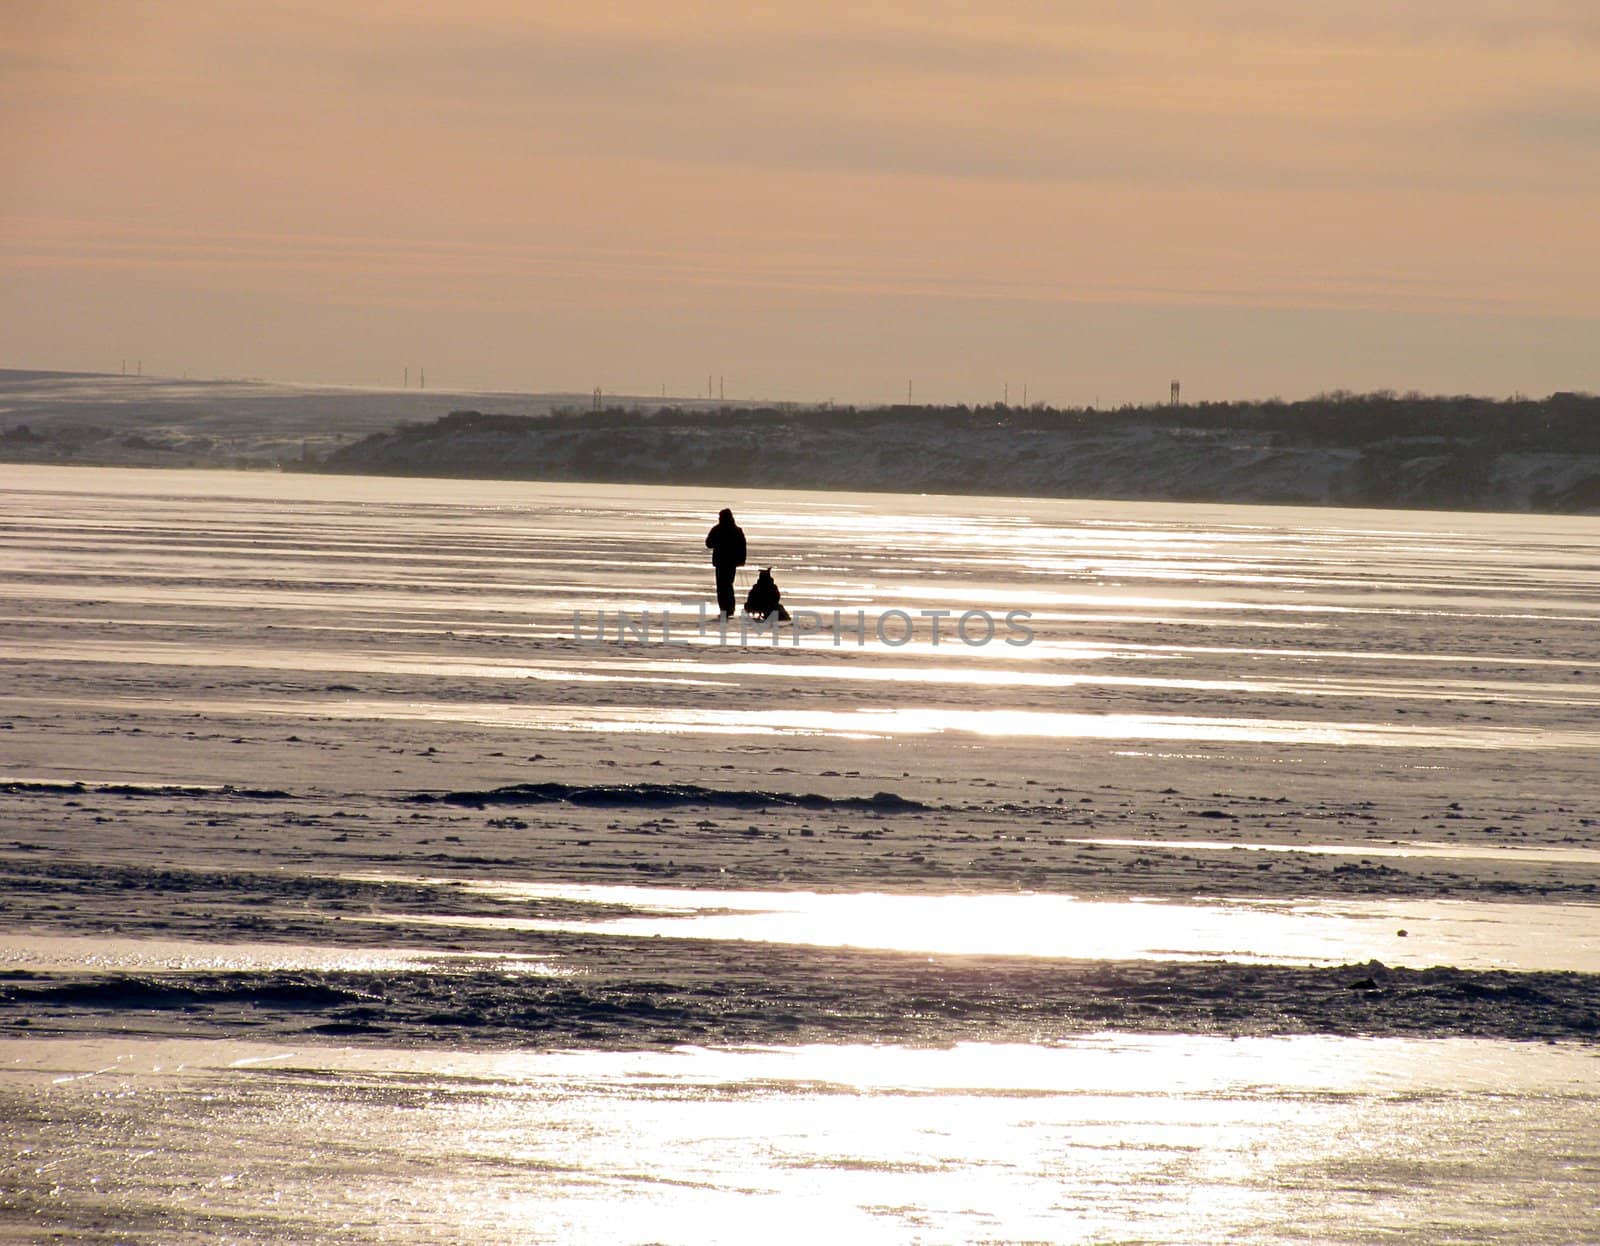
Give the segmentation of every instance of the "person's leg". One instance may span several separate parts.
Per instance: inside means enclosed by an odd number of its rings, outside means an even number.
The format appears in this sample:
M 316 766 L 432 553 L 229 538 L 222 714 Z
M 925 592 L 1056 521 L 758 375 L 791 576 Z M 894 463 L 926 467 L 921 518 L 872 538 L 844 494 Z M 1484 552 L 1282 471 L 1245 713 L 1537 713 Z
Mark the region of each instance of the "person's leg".
M 735 613 L 736 605 L 734 585 L 735 568 L 719 566 L 715 568 L 718 604 L 721 613 L 730 617 Z

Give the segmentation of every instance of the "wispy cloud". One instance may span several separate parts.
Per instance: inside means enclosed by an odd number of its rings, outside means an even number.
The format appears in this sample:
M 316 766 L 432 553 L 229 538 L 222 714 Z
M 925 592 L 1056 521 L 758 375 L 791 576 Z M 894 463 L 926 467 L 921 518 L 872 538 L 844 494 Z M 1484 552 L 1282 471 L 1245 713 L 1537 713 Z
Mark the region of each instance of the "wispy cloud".
M 1482 186 L 1499 176 L 1467 150 L 1437 145 L 1441 125 L 1478 119 L 1491 101 L 1505 114 L 1530 107 L 1529 92 L 1592 80 L 1598 19 L 1562 2 L 1516 6 L 1483 0 L 1441 5 L 1233 3 L 1003 6 L 956 21 L 893 5 L 708 19 L 692 10 L 638 5 L 631 24 L 609 9 L 603 20 L 537 18 L 322 28 L 314 41 L 293 25 L 272 25 L 205 58 L 241 92 L 280 93 L 288 117 L 320 109 L 332 127 L 391 146 L 404 134 L 500 157 L 553 148 L 590 155 L 729 166 L 856 170 L 1010 179 Z M 1514 132 L 1487 126 L 1472 136 L 1481 147 L 1515 161 Z
M 1600 148 L 1600 101 L 1586 107 L 1537 109 L 1513 113 L 1498 119 L 1508 132 L 1520 140 L 1538 144 L 1550 144 L 1575 148 Z

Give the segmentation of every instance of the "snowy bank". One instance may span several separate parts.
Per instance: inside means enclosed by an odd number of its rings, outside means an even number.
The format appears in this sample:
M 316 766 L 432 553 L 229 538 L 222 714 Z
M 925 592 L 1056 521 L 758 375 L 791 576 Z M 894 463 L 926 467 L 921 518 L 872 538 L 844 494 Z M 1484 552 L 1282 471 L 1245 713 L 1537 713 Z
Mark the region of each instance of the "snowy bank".
M 1587 513 L 1600 511 L 1600 399 L 1560 394 L 1537 402 L 1351 396 L 1300 403 L 1229 404 L 1113 411 L 988 408 L 793 409 L 605 411 L 527 417 L 458 411 L 436 421 L 379 433 L 331 453 L 312 470 L 404 475 L 1185 501 L 1209 501 Z

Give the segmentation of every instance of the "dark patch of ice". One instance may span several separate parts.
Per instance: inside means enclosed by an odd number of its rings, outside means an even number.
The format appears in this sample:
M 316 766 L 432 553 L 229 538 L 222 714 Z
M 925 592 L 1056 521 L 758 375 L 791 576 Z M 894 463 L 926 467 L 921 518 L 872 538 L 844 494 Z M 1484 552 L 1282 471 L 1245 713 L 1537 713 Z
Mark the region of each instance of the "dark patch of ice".
M 691 784 L 663 784 L 583 785 L 553 782 L 512 785 L 484 791 L 461 791 L 438 794 L 418 793 L 405 799 L 415 803 L 442 803 L 479 809 L 491 805 L 526 805 L 550 803 L 566 803 L 590 806 L 644 808 L 702 807 L 747 810 L 781 807 L 816 810 L 895 812 L 929 812 L 932 807 L 892 792 L 879 792 L 869 796 L 832 797 L 816 793 L 717 789 Z
M 1217 964 L 1045 961 L 914 956 L 745 946 L 736 949 L 694 948 L 694 972 L 684 972 L 684 947 L 662 943 L 660 964 L 635 964 L 649 949 L 631 949 L 604 971 L 573 979 L 480 970 L 90 974 L 0 973 L 0 1029 L 23 1024 L 63 1032 L 129 1025 L 179 1026 L 186 1033 L 235 1033 L 245 1023 L 258 1035 L 370 1037 L 385 1042 L 637 1049 L 643 1045 L 729 1043 L 1038 1041 L 1107 1029 L 1149 1033 L 1306 1034 L 1593 1041 L 1600 1030 L 1600 975 L 1391 969 L 1370 964 L 1315 969 Z
M 269 800 L 291 799 L 291 793 L 276 789 L 237 788 L 230 785 L 210 786 L 38 780 L 0 780 L 0 794 L 75 795 L 88 794 L 170 798 L 174 797 L 197 798 L 215 797 Z
M 236 975 L 225 978 L 185 979 L 128 975 L 94 976 L 63 981 L 42 979 L 26 973 L 7 976 L 10 980 L 0 985 L 0 1004 L 115 1011 L 193 1009 L 221 1004 L 254 1006 L 274 1010 L 317 1010 L 371 1000 L 371 995 L 327 984 L 311 975 L 297 978 L 278 975 Z

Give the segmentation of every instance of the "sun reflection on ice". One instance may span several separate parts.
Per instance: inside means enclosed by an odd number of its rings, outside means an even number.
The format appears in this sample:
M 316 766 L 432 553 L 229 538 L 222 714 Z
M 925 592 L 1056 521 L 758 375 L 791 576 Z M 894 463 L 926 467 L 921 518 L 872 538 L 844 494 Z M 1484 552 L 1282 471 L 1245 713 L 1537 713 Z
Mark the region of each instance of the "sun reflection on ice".
M 120 938 L 97 935 L 0 935 L 0 971 L 51 972 L 141 973 L 145 972 L 238 973 L 309 971 L 332 973 L 488 969 L 498 972 L 550 977 L 570 976 L 575 970 L 550 964 L 540 958 L 510 953 L 484 953 L 429 949 L 320 947 L 286 943 L 209 943 L 191 940 Z
M 4 1043 L 0 1093 L 20 1155 L 33 1154 L 32 1123 L 70 1117 L 45 1165 L 16 1166 L 17 1196 L 47 1200 L 51 1217 L 144 1215 L 161 1241 L 213 1240 L 219 1217 L 239 1216 L 282 1235 L 276 1208 L 293 1207 L 298 1240 L 494 1243 L 514 1241 L 814 1242 L 821 1233 L 852 1243 L 983 1240 L 1205 1242 L 1496 1240 L 1512 1222 L 1522 1243 L 1583 1241 L 1600 1210 L 1595 1191 L 1596 1052 L 1572 1045 L 1534 1047 L 1467 1040 L 1369 1040 L 1315 1036 L 1243 1039 L 1105 1033 L 1048 1045 L 960 1044 L 943 1050 L 864 1045 L 547 1053 L 114 1039 Z
M 382 923 L 640 938 L 684 938 L 937 954 L 1322 966 L 1380 961 L 1398 967 L 1455 966 L 1461 968 L 1600 972 L 1600 906 L 1421 900 L 1294 900 L 1238 899 L 1203 902 L 1081 900 L 1053 894 L 926 895 L 731 891 L 454 880 L 469 892 L 517 903 L 549 899 L 632 908 L 631 916 L 558 920 L 533 916 L 365 915 L 349 919 Z

